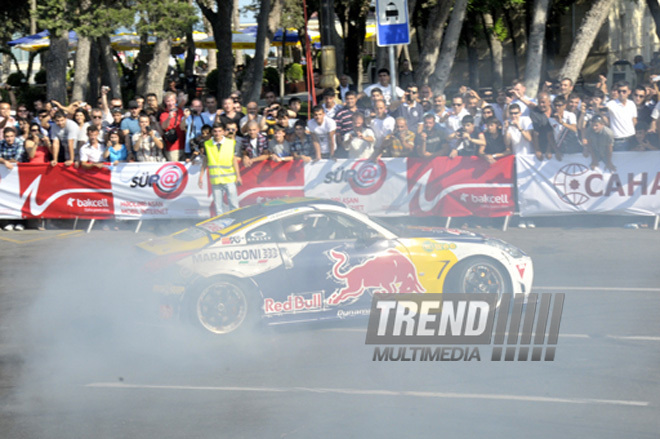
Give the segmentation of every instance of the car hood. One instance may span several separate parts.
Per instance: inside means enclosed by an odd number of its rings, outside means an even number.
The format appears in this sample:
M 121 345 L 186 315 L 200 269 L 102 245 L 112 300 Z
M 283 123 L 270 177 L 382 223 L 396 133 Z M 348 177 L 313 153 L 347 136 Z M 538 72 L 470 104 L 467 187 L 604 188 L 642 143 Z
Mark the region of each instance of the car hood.
M 210 239 L 209 235 L 205 233 L 197 227 L 192 227 L 167 236 L 155 238 L 137 244 L 137 247 L 142 249 L 154 255 L 161 256 L 183 253 L 191 253 L 200 250 L 210 244 L 212 240 Z
M 487 238 L 480 234 L 460 229 L 449 229 L 438 227 L 416 226 L 406 226 L 399 229 L 401 237 L 408 238 L 427 238 L 453 241 L 472 242 L 482 242 Z

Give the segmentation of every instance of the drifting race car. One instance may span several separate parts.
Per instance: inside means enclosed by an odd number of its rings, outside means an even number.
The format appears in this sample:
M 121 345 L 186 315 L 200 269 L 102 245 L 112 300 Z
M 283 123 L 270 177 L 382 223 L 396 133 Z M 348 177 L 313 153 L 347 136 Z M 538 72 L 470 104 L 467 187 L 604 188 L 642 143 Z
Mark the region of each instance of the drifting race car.
M 527 296 L 531 290 L 533 271 L 532 260 L 519 249 L 502 241 L 466 231 L 426 227 L 396 227 L 332 201 L 318 199 L 298 198 L 275 200 L 234 210 L 168 236 L 143 242 L 138 246 L 156 256 L 148 264 L 157 274 L 160 284 L 154 288 L 162 296 L 161 315 L 186 318 L 213 334 L 226 334 L 249 326 L 261 320 L 268 324 L 278 324 L 330 319 L 341 319 L 368 315 L 373 293 L 488 293 L 500 296 L 507 294 Z

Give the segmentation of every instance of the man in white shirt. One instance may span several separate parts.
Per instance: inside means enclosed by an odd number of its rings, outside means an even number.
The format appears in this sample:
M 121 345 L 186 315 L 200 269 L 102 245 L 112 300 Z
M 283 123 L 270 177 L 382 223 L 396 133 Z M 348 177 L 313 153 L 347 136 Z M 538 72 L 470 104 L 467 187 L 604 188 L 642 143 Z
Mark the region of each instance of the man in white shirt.
M 390 105 L 392 101 L 392 88 L 390 82 L 390 74 L 389 70 L 385 68 L 381 68 L 378 72 L 378 76 L 379 82 L 371 85 L 364 89 L 362 94 L 358 97 L 371 96 L 371 91 L 375 88 L 380 89 L 383 94 L 385 101 L 386 105 Z M 397 87 L 396 90 L 396 98 L 393 100 L 400 99 L 403 97 L 405 93 L 401 88 Z
M 54 166 L 58 162 L 63 162 L 65 166 L 69 166 L 73 163 L 75 156 L 76 145 L 79 129 L 78 125 L 73 121 L 67 118 L 63 111 L 58 111 L 54 117 L 55 124 L 51 126 L 50 135 L 53 151 L 53 161 L 50 163 Z
M 509 116 L 504 125 L 505 144 L 509 147 L 513 154 L 534 154 L 534 149 L 532 143 L 532 135 L 533 125 L 532 120 L 528 117 L 521 115 L 521 110 L 519 104 L 512 104 L 509 108 Z
M 617 99 L 608 101 L 606 105 L 608 112 L 610 123 L 610 127 L 614 135 L 614 151 L 626 151 L 630 150 L 632 141 L 635 135 L 635 126 L 637 122 L 637 108 L 633 101 L 627 99 L 631 91 L 629 83 L 626 80 L 619 83 Z
M 371 122 L 371 127 L 375 136 L 375 142 L 374 149 L 377 151 L 385 137 L 392 133 L 395 127 L 395 119 L 387 114 L 387 107 L 384 101 L 380 100 L 375 102 L 376 117 Z
M 452 114 L 447 120 L 447 126 L 448 134 L 452 134 L 454 132 L 458 130 L 462 127 L 462 118 L 470 114 L 465 107 L 464 99 L 463 99 L 462 95 L 456 95 L 452 100 Z
M 88 169 L 94 167 L 100 168 L 104 167 L 103 162 L 105 149 L 104 145 L 99 142 L 99 128 L 94 125 L 90 125 L 87 129 L 88 142 L 83 145 L 80 149 L 80 164 L 83 168 Z
M 335 139 L 336 123 L 330 118 L 326 116 L 323 106 L 317 105 L 313 110 L 313 118 L 308 121 L 307 126 L 311 134 L 312 140 L 318 156 L 324 159 L 334 158 L 335 149 Z

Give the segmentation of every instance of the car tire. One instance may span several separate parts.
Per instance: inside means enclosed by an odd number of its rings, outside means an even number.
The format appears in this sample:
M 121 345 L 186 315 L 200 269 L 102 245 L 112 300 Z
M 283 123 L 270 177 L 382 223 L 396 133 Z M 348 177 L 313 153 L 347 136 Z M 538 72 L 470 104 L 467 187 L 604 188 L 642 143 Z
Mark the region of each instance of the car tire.
M 497 305 L 499 306 L 502 297 L 506 294 L 511 294 L 512 291 L 509 277 L 505 269 L 496 261 L 492 259 L 484 257 L 474 257 L 460 263 L 455 273 L 453 285 L 455 292 L 462 293 L 474 293 L 497 294 Z
M 224 336 L 244 332 L 255 325 L 258 315 L 256 301 L 250 289 L 238 280 L 225 278 L 215 278 L 194 289 L 195 293 L 189 298 L 188 304 L 190 318 L 195 325 L 208 333 L 219 336 Z

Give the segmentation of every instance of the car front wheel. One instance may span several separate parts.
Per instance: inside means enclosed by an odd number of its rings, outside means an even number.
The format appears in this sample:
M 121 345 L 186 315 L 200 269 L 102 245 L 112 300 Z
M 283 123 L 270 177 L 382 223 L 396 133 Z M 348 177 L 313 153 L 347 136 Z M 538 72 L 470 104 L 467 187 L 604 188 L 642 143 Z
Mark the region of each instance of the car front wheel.
M 496 295 L 498 305 L 503 295 L 510 293 L 509 280 L 503 269 L 495 262 L 487 258 L 473 258 L 462 263 L 461 268 L 456 278 L 457 282 L 458 292 L 463 293 L 484 293 Z

